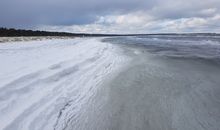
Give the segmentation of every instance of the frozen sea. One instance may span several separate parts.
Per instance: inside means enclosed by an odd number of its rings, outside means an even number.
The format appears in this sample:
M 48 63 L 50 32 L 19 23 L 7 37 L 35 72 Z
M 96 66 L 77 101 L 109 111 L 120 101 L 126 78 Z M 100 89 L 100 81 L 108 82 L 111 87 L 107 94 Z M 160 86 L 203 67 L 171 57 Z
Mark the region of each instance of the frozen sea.
M 143 35 L 141 36 L 95 38 L 55 39 L 47 39 L 38 41 L 9 42 L 0 44 L 0 130 L 219 130 L 220 126 L 220 36 L 200 35 Z

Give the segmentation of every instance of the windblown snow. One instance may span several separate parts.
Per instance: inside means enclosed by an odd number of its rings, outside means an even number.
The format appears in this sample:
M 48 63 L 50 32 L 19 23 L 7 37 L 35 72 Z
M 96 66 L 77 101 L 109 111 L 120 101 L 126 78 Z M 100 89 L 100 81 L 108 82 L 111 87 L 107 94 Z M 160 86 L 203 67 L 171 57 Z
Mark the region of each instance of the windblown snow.
M 94 96 L 99 87 L 108 76 L 106 75 L 113 75 L 122 64 L 127 61 L 126 57 L 120 54 L 120 49 L 111 44 L 100 42 L 99 39 L 88 39 L 74 38 L 76 39 L 33 41 L 26 42 L 6 43 L 0 45 L 0 61 L 1 59 L 0 69 L 0 130 L 43 130 L 64 129 L 68 123 L 72 116 L 67 114 L 74 114 L 76 117 L 78 112 L 82 109 L 84 105 L 88 103 L 90 99 Z M 71 105 L 71 110 L 67 109 Z M 72 112 L 65 112 L 68 110 Z

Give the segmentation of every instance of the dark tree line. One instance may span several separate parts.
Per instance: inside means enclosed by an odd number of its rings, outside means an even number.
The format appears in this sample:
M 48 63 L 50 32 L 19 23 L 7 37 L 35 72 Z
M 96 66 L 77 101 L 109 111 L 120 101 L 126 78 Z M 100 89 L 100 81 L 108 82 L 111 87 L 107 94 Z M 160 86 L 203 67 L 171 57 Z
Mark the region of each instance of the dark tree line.
M 40 31 L 26 30 L 18 29 L 8 28 L 10 29 L 6 28 L 0 28 L 0 37 L 11 37 L 15 36 L 13 37 L 26 36 L 72 36 L 79 37 L 88 36 L 86 37 L 91 36 L 119 36 L 121 35 L 111 34 L 90 34 L 78 33 L 74 33 L 60 32 L 56 32 Z
M 51 32 L 43 31 L 39 31 L 25 30 L 17 29 L 9 28 L 11 29 L 4 28 L 0 28 L 0 36 L 4 37 L 17 36 L 78 36 L 79 34 L 68 33 L 64 32 Z

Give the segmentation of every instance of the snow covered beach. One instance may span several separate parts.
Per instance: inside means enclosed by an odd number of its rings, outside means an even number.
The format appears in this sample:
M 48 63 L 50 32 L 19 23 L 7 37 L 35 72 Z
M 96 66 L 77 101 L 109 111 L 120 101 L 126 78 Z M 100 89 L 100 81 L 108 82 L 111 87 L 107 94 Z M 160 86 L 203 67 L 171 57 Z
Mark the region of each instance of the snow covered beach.
M 85 106 L 92 98 L 94 96 L 107 75 L 113 74 L 127 58 L 119 54 L 120 50 L 111 44 L 103 43 L 96 39 L 84 39 L 77 38 L 73 39 L 49 40 L 13 43 L 4 43 L 0 45 L 0 58 L 1 60 L 0 69 L 0 130 L 42 130 L 63 129 L 68 122 L 68 119 L 81 114 Z M 67 107 L 71 105 L 72 110 Z
M 4 43 L 0 44 L 0 60 L 1 58 L 0 70 L 0 129 L 5 130 L 95 130 L 174 130 L 219 130 L 220 114 L 220 66 L 219 62 L 220 54 L 220 42 L 219 37 L 171 36 L 133 37 L 95 38 L 57 39 L 48 40 L 11 43 Z

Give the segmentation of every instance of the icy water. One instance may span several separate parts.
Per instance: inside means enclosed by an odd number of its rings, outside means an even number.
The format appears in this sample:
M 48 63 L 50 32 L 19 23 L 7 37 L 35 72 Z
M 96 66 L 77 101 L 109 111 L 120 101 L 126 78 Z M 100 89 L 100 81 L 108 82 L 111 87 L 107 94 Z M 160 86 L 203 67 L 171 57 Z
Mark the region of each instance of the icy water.
M 56 40 L 33 41 L 19 43 L 3 44 L 0 45 L 0 57 L 1 61 L 0 68 L 0 129 L 7 130 L 97 130 L 219 130 L 220 126 L 220 36 L 196 35 L 153 35 L 151 36 L 96 38 Z
M 220 54 L 220 37 L 200 36 L 143 36 L 141 37 L 126 37 L 105 39 L 104 42 L 110 42 L 121 45 L 125 54 L 133 58 L 129 65 L 129 67 L 119 74 L 109 85 L 109 90 L 105 93 L 109 93 L 109 98 L 106 107 L 112 115 L 109 129 L 125 129 L 170 130 L 220 130 L 220 66 L 219 62 Z

